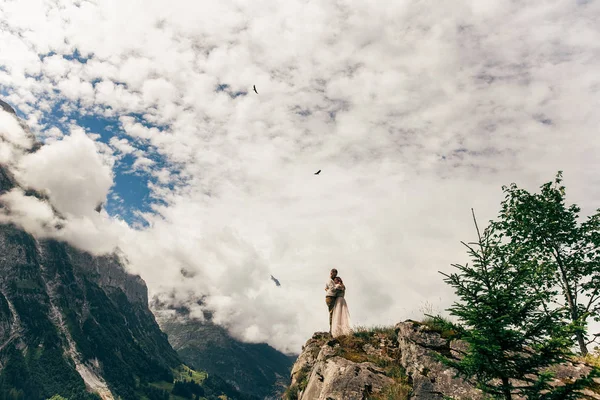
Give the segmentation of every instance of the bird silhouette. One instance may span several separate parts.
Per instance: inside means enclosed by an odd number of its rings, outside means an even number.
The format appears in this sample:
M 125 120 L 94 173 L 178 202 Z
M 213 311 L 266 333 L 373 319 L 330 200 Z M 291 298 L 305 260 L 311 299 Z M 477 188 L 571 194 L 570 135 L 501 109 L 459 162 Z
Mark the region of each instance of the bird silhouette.
M 276 286 L 279 286 L 277 287 L 281 286 L 280 282 L 275 278 L 271 275 L 271 279 L 275 282 Z
M 102 209 L 103 204 L 102 202 L 98 204 L 95 209 L 96 212 L 100 213 Z
M 256 94 L 258 94 L 257 89 L 256 91 L 256 87 L 254 84 L 253 88 Z
M 318 170 L 315 174 L 314 172 L 314 175 L 319 175 L 321 171 L 322 170 Z

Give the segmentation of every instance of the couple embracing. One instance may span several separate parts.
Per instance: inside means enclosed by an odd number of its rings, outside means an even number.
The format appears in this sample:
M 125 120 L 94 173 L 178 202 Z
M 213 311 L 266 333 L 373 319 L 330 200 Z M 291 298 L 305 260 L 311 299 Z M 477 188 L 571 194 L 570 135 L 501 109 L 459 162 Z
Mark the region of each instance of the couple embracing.
M 337 275 L 338 273 L 337 269 L 332 269 L 330 273 L 330 279 L 325 286 L 326 296 L 326 301 L 329 311 L 330 334 L 335 338 L 343 335 L 347 335 L 352 332 L 351 327 L 350 317 L 347 304 L 344 298 L 345 292 L 345 286 L 342 279 Z

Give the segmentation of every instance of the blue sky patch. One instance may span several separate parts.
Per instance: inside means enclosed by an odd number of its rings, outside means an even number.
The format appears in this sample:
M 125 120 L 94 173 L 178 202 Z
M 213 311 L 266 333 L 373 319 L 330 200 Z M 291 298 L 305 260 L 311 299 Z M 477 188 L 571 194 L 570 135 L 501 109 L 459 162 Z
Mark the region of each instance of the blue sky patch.
M 138 212 L 147 213 L 152 212 L 151 203 L 164 203 L 152 197 L 148 186 L 150 182 L 157 183 L 155 178 L 145 171 L 139 169 L 134 171 L 133 166 L 137 156 L 128 153 L 115 163 L 114 170 L 114 184 L 103 207 L 112 216 L 117 216 L 127 221 L 130 225 L 147 226 L 147 222 L 142 218 L 138 216 Z M 51 113 L 46 114 L 42 122 L 49 128 L 55 126 L 59 128 L 65 133 L 69 131 L 70 121 L 74 121 L 78 126 L 83 127 L 87 132 L 100 135 L 99 141 L 108 145 L 112 137 L 126 138 L 133 147 L 142 151 L 146 157 L 155 162 L 150 168 L 156 170 L 167 168 L 168 164 L 163 156 L 143 140 L 138 140 L 129 137 L 123 133 L 118 118 L 108 118 L 93 114 L 81 115 L 77 112 L 65 114 L 61 108 L 65 102 L 63 101 L 55 104 Z M 157 127 L 147 123 L 141 115 L 130 115 L 146 127 Z M 168 188 L 172 189 L 175 185 L 170 183 Z

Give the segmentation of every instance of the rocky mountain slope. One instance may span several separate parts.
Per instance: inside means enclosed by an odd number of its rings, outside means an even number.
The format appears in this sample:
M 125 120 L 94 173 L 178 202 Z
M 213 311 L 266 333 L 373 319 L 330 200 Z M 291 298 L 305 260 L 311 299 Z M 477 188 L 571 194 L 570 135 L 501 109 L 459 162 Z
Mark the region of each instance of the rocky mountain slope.
M 225 329 L 214 324 L 210 320 L 210 315 L 206 321 L 190 320 L 185 314 L 185 310 L 179 310 L 179 315 L 168 318 L 157 317 L 160 327 L 167 333 L 169 341 L 184 362 L 194 367 L 219 376 L 235 387 L 241 392 L 257 396 L 263 399 L 273 399 L 280 398 L 287 385 L 291 368 L 297 356 L 288 356 L 278 351 L 266 344 L 259 344 L 243 343 L 231 337 Z
M 68 399 L 106 399 L 196 399 L 201 394 L 208 399 L 216 399 L 225 393 L 230 399 L 253 399 L 243 395 L 217 376 L 193 371 L 184 365 L 160 329 L 148 307 L 146 286 L 140 277 L 128 274 L 115 256 L 93 257 L 66 244 L 50 240 L 39 241 L 13 226 L 0 224 L 0 399 L 46 399 L 58 393 Z M 176 390 L 177 381 L 195 381 L 188 390 Z M 183 394 L 174 397 L 173 392 Z
M 459 358 L 466 346 L 463 341 L 446 339 L 444 333 L 426 324 L 409 320 L 398 324 L 392 328 L 357 332 L 349 336 L 333 339 L 326 333 L 316 333 L 306 343 L 301 354 L 292 369 L 291 383 L 283 398 L 290 400 L 348 400 L 419 399 L 423 400 L 444 399 L 480 400 L 485 398 L 481 392 L 470 384 L 455 376 L 455 371 L 436 360 L 436 353 Z M 585 375 L 591 369 L 583 364 L 557 366 L 555 384 L 559 386 L 562 382 Z M 600 381 L 596 388 L 581 393 L 581 399 L 600 399 Z
M 0 387 L 0 391 L 20 393 L 27 399 L 45 398 L 57 394 L 79 398 L 93 398 L 85 395 L 87 388 L 100 394 L 103 399 L 120 397 L 136 399 L 135 390 L 139 381 L 173 381 L 171 369 L 181 365 L 176 353 L 169 345 L 165 334 L 161 332 L 148 308 L 146 287 L 141 278 L 127 274 L 115 257 L 94 258 L 63 243 L 50 240 L 38 241 L 30 235 L 10 225 L 0 225 Z

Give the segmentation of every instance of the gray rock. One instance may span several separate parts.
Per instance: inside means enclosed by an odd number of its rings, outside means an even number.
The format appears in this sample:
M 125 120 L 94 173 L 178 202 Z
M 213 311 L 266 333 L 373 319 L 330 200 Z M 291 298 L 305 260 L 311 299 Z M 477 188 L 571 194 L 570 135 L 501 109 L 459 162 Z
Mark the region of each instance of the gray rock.
M 450 350 L 451 356 L 458 359 L 462 359 L 468 350 L 468 345 L 466 342 L 459 340 L 454 340 L 450 341 Z
M 413 386 L 409 399 L 430 400 L 445 399 L 449 398 L 457 400 L 482 400 L 486 397 L 481 390 L 475 388 L 472 384 L 457 376 L 456 370 L 438 361 L 440 355 L 459 360 L 468 350 L 468 344 L 462 341 L 446 339 L 426 324 L 409 320 L 395 325 L 395 335 L 388 333 L 373 333 L 368 339 L 350 338 L 346 340 L 331 340 L 326 333 L 317 333 L 307 342 L 292 371 L 292 389 L 296 389 L 295 398 L 302 400 L 368 399 L 370 394 L 386 391 L 391 386 L 406 393 L 407 388 L 406 377 L 398 376 L 395 369 L 396 381 L 385 375 L 384 371 L 371 362 L 354 362 L 350 360 L 364 360 L 373 361 L 391 371 L 388 367 L 403 368 L 408 379 L 408 385 Z M 581 364 L 567 363 L 549 368 L 556 374 L 552 386 L 559 386 L 589 373 L 591 367 Z M 585 390 L 580 393 L 587 398 L 600 400 L 600 394 L 591 390 Z M 514 400 L 524 400 L 520 396 L 513 395 Z M 527 384 L 520 381 L 513 381 L 517 385 Z M 340 348 L 340 343 L 347 347 Z
M 17 115 L 14 109 L 7 103 L 2 100 L 0 100 L 0 109 L 1 109 L 6 112 Z
M 324 346 L 318 359 L 312 370 L 307 387 L 302 394 L 299 400 L 360 400 L 365 399 L 368 394 L 380 392 L 384 388 L 393 384 L 393 380 L 385 375 L 382 370 L 370 362 L 355 363 L 339 356 L 334 356 L 329 358 L 322 352 L 329 352 L 328 346 Z
M 338 356 L 339 344 L 337 340 L 332 340 L 328 333 L 318 332 L 303 346 L 303 350 L 293 367 L 291 374 L 291 385 L 300 386 L 296 396 L 300 400 L 351 400 L 355 399 L 360 400 L 364 399 L 370 394 L 379 392 L 384 388 L 393 384 L 394 380 L 386 376 L 383 371 L 372 363 L 368 362 L 357 363 Z
M 483 393 L 460 378 L 455 378 L 455 370 L 444 365 L 435 359 L 434 352 L 450 352 L 450 343 L 436 332 L 432 332 L 424 325 L 410 321 L 397 323 L 395 328 L 398 335 L 398 340 L 401 353 L 401 362 L 407 373 L 412 378 L 413 386 L 413 393 L 411 398 L 424 400 L 435 399 L 442 399 L 446 396 L 455 399 L 483 399 Z
M 312 370 L 313 367 L 317 360 L 318 355 L 320 354 L 321 348 L 325 341 L 329 338 L 329 334 L 325 332 L 317 332 L 307 342 L 303 347 L 303 350 L 292 368 L 291 375 L 291 385 L 297 384 L 300 376 Z

